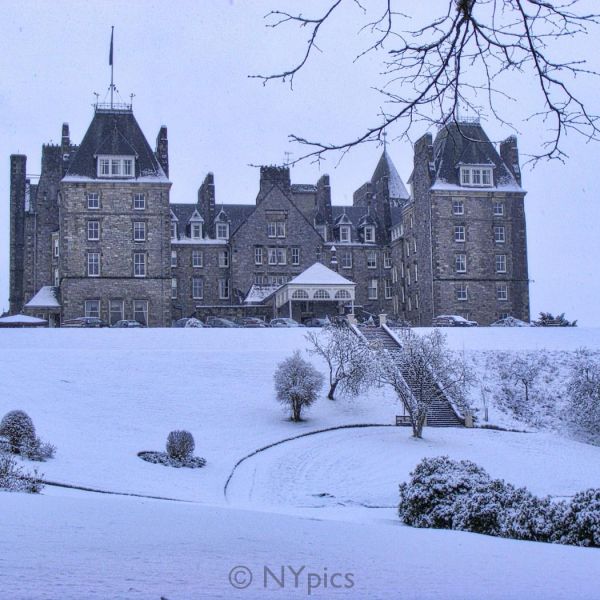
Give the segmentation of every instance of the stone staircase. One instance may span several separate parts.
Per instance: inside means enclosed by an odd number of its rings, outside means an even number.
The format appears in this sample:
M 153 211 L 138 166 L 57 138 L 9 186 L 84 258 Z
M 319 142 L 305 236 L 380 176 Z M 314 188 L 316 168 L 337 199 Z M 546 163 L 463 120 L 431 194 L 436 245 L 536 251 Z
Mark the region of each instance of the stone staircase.
M 431 393 L 435 396 L 433 401 L 429 408 L 427 415 L 427 425 L 433 427 L 459 427 L 464 426 L 464 420 L 457 414 L 452 405 L 432 377 L 427 384 L 431 389 Z M 378 327 L 364 327 L 356 330 L 358 334 L 363 336 L 369 344 L 378 344 L 386 350 L 393 352 L 401 351 L 401 346 L 384 328 Z M 408 373 L 403 372 L 404 379 L 407 385 L 411 390 L 415 388 L 415 382 L 411 378 Z

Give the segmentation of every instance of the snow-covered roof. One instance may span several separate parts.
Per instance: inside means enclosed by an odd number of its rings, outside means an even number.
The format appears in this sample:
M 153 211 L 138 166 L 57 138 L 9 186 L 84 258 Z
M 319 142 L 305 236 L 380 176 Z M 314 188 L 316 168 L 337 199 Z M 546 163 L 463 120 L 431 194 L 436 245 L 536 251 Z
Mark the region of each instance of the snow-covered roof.
M 321 263 L 317 262 L 308 268 L 295 278 L 288 282 L 288 285 L 292 285 L 296 284 L 303 285 L 355 285 L 353 282 L 343 277 L 334 271 L 328 268 Z
M 386 149 L 384 150 L 372 177 L 373 182 L 379 180 L 383 177 L 387 177 L 388 192 L 390 197 L 405 200 L 409 199 L 410 196 L 393 162 Z
M 51 286 L 43 286 L 25 306 L 27 308 L 60 308 L 60 304 L 58 300 L 58 288 Z
M 48 322 L 45 319 L 19 314 L 0 318 L 0 324 L 44 324 Z
M 244 301 L 246 304 L 263 302 L 267 298 L 276 292 L 281 286 L 276 284 L 272 285 L 260 285 L 254 284 L 250 289 Z

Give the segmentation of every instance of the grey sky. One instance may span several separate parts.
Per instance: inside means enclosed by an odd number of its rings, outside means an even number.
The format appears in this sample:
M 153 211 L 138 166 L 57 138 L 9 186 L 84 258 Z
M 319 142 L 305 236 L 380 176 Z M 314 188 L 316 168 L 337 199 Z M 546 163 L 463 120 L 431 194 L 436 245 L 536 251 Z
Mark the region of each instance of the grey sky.
M 115 81 L 124 101 L 134 92 L 134 113 L 152 146 L 162 123 L 169 129 L 172 202 L 195 202 L 197 188 L 208 171 L 215 173 L 217 202 L 253 202 L 258 188 L 258 172 L 251 164 L 282 164 L 286 150 L 297 156 L 301 150 L 287 142 L 289 132 L 329 141 L 345 141 L 375 120 L 383 99 L 370 88 L 377 78 L 381 54 L 352 64 L 352 59 L 362 40 L 357 35 L 356 7 L 350 6 L 327 34 L 313 63 L 295 79 L 294 90 L 278 82 L 265 86 L 246 75 L 271 72 L 287 66 L 301 53 L 306 33 L 265 29 L 263 17 L 269 9 L 288 4 L 309 13 L 313 2 L 207 0 L 167 2 L 135 1 L 37 2 L 3 2 L 0 99 L 1 121 L 0 147 L 4 165 L 0 177 L 0 271 L 0 308 L 8 306 L 9 154 L 28 154 L 28 172 L 39 175 L 41 143 L 59 142 L 62 122 L 69 122 L 73 142 L 80 142 L 92 117 L 93 91 L 104 96 L 110 79 L 108 56 L 111 25 L 115 25 Z M 599 146 L 571 137 L 566 144 L 570 157 L 566 164 L 544 163 L 523 173 L 528 231 L 532 316 L 541 310 L 564 311 L 583 325 L 600 325 L 596 304 L 600 295 L 598 173 Z M 382 149 L 375 145 L 365 145 L 348 154 L 338 167 L 334 156 L 320 165 L 305 163 L 291 169 L 293 183 L 314 183 L 324 171 L 331 176 L 334 204 L 351 203 L 352 192 L 370 177 Z M 408 141 L 392 141 L 388 150 L 405 182 L 410 175 L 412 154 Z M 520 152 L 534 151 L 542 136 L 541 128 L 518 122 Z M 580 46 L 569 45 L 574 56 L 597 61 L 592 36 Z M 500 139 L 513 133 L 491 121 L 482 123 L 491 138 Z M 527 99 L 531 91 L 525 82 L 514 82 Z M 415 129 L 413 139 L 424 132 L 424 127 Z

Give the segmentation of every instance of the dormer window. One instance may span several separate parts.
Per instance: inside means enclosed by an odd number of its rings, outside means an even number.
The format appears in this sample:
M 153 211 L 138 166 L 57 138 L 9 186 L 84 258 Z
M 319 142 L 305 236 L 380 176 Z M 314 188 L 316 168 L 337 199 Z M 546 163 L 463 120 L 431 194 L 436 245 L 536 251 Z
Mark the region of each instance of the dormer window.
M 492 167 L 472 166 L 467 167 L 462 165 L 460 168 L 460 180 L 462 186 L 477 187 L 490 187 L 493 185 L 492 172 Z
M 177 239 L 177 222 L 173 221 L 171 223 L 171 238 L 173 239 Z
M 373 226 L 366 226 L 364 229 L 364 239 L 365 243 L 374 243 L 375 241 L 375 227 Z
M 347 243 L 351 242 L 351 230 L 350 226 L 345 225 L 341 226 L 340 225 L 339 234 L 340 238 L 340 242 Z
M 222 239 L 226 240 L 229 239 L 229 224 L 227 223 L 217 223 L 216 228 L 216 235 L 217 239 Z
M 202 224 L 199 222 L 193 222 L 191 225 L 191 237 L 194 239 L 201 239 L 202 237 Z
M 134 156 L 98 156 L 97 163 L 97 171 L 98 177 L 123 178 L 129 178 L 134 177 Z

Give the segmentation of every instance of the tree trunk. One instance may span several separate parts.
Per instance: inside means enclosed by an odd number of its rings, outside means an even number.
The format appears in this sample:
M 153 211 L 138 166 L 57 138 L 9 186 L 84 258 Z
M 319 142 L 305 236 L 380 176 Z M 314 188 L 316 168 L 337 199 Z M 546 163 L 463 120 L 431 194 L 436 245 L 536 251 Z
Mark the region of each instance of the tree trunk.
M 339 380 L 337 380 L 332 383 L 331 383 L 329 392 L 327 398 L 330 400 L 334 400 L 334 394 L 339 382 Z
M 295 423 L 301 420 L 301 410 L 302 406 L 300 402 L 296 400 L 292 400 L 292 419 Z

